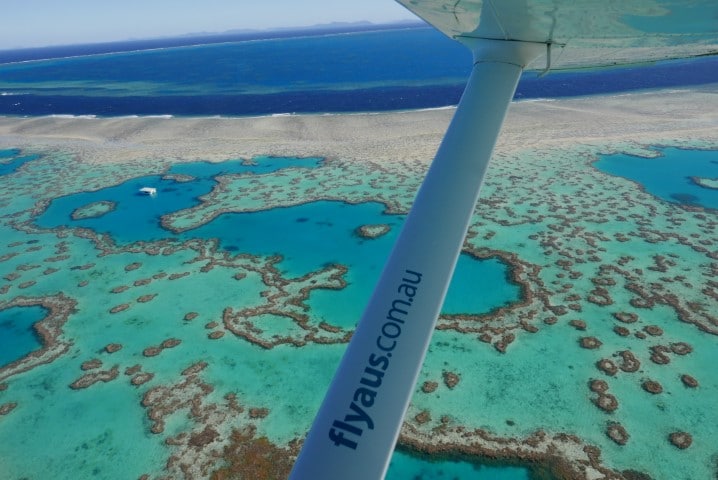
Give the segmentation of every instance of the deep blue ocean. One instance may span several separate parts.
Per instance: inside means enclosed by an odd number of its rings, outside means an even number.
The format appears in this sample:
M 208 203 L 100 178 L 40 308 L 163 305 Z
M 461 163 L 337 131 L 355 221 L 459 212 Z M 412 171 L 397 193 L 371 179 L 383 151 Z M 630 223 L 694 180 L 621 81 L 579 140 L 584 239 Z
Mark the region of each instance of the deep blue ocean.
M 149 115 L 203 116 L 208 115 L 239 116 L 290 113 L 320 113 L 378 111 L 441 107 L 457 104 L 470 71 L 471 57 L 467 49 L 429 26 L 372 31 L 334 33 L 303 31 L 294 36 L 282 31 L 277 37 L 236 40 L 219 38 L 195 39 L 212 43 L 178 46 L 189 39 L 140 41 L 111 44 L 0 52 L 0 114 L 25 116 L 59 114 L 108 116 Z M 541 78 L 531 72 L 524 74 L 515 95 L 517 99 L 545 98 L 621 92 L 650 88 L 681 87 L 718 82 L 718 57 L 703 57 L 698 59 L 661 62 L 647 66 L 571 72 L 553 72 Z M 60 58 L 36 59 L 43 56 Z

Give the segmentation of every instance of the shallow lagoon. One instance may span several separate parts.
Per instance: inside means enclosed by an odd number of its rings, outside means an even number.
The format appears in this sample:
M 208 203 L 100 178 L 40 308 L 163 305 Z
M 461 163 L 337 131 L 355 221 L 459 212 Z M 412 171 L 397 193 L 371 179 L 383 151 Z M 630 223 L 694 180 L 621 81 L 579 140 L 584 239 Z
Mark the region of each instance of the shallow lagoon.
M 20 359 L 34 350 L 41 348 L 42 344 L 38 338 L 33 328 L 34 323 L 43 319 L 47 312 L 44 308 L 37 306 L 33 307 L 15 307 L 0 311 L 0 367 Z
M 0 150 L 0 176 L 8 175 L 14 172 L 23 165 L 40 157 L 37 155 L 32 155 L 20 156 L 20 150 L 16 149 L 6 149 L 4 150 Z

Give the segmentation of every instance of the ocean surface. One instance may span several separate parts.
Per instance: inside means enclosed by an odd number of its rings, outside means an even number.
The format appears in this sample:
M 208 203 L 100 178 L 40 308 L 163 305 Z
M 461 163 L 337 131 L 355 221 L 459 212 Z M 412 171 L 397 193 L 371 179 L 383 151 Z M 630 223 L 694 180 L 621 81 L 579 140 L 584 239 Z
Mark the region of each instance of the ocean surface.
M 122 166 L 103 166 L 77 173 L 62 152 L 36 153 L 14 148 L 0 151 L 0 256 L 0 275 L 9 287 L 0 296 L 0 303 L 19 297 L 40 298 L 63 292 L 78 302 L 76 312 L 65 325 L 63 336 L 74 342 L 67 355 L 10 378 L 0 394 L 0 406 L 18 404 L 0 420 L 0 478 L 94 478 L 137 478 L 146 471 L 158 477 L 174 447 L 196 425 L 184 409 L 167 415 L 165 432 L 157 438 L 141 400 L 148 389 L 177 383 L 178 367 L 202 358 L 210 364 L 201 378 L 217 390 L 201 400 L 216 407 L 226 392 L 237 392 L 244 405 L 270 408 L 266 419 L 240 419 L 280 445 L 303 435 L 332 373 L 325 365 L 337 363 L 344 345 L 302 344 L 304 329 L 323 324 L 350 331 L 361 312 L 405 217 L 387 213 L 381 201 L 341 201 L 354 195 L 349 188 L 330 192 L 336 198 L 225 212 L 199 221 L 193 214 L 222 177 L 270 179 L 289 189 L 309 183 L 320 190 L 344 173 L 327 167 L 321 158 L 257 157 L 250 163 L 237 160 L 175 164 L 162 173 L 138 171 L 129 176 Z M 85 46 L 30 52 L 0 53 L 0 115 L 123 115 L 226 116 L 377 111 L 440 107 L 457 103 L 469 71 L 470 56 L 463 48 L 428 27 L 264 38 L 196 45 L 144 42 L 91 49 Z M 665 342 L 688 341 L 696 351 L 662 370 L 649 361 L 639 335 L 617 337 L 612 318 L 591 302 L 581 302 L 592 333 L 614 350 L 640 350 L 645 372 L 666 386 L 665 397 L 646 403 L 639 382 L 626 375 L 611 380 L 611 392 L 621 398 L 621 409 L 612 417 L 594 407 L 585 384 L 596 375 L 594 351 L 578 347 L 578 331 L 563 320 L 534 341 L 522 340 L 505 356 L 477 340 L 476 335 L 437 330 L 421 380 L 439 380 L 436 396 L 416 394 L 410 416 L 429 409 L 505 436 L 527 436 L 540 427 L 580 434 L 585 441 L 601 446 L 613 466 L 666 472 L 679 465 L 684 479 L 709 470 L 714 440 L 715 342 L 662 303 L 647 311 L 631 307 L 631 296 L 620 290 L 615 296 L 616 307 L 639 312 L 648 323 L 662 326 Z M 622 154 L 602 156 L 593 164 L 609 187 L 669 213 L 685 223 L 681 207 L 704 208 L 710 217 L 718 207 L 714 185 L 718 178 L 717 150 L 655 147 L 651 157 Z M 718 83 L 718 59 L 700 58 L 644 66 L 522 77 L 516 99 L 550 98 Z M 479 259 L 465 252 L 460 258 L 443 313 L 481 315 L 521 301 L 521 288 L 510 280 L 509 265 L 498 258 Z M 529 468 L 463 459 L 432 459 L 399 451 L 394 454 L 387 478 L 528 480 Z M 41 346 L 32 325 L 47 314 L 47 308 L 35 304 L 0 310 L 0 369 Z M 543 249 L 530 241 L 544 225 L 492 225 L 504 247 L 545 268 L 547 283 L 566 283 L 564 272 L 540 255 Z M 682 244 L 642 244 L 633 250 L 639 269 L 652 275 L 655 255 L 670 255 L 684 276 L 710 263 Z M 118 364 L 123 372 L 137 364 L 154 375 L 145 385 L 130 384 L 130 373 L 74 391 L 67 387 L 85 372 L 85 361 L 101 358 L 103 372 Z M 286 303 L 255 316 L 241 338 L 220 325 L 224 307 L 262 309 L 264 299 L 285 297 Z M 601 246 L 606 263 L 623 258 L 622 224 L 587 223 L 580 228 L 608 238 Z M 621 449 L 605 437 L 606 418 L 619 419 L 633 435 L 628 449 Z M 664 436 L 679 427 L 692 431 L 696 446 L 684 453 L 665 443 Z M 705 299 L 687 281 L 670 284 L 698 310 Z M 592 290 L 593 261 L 580 263 L 587 273 L 574 279 L 577 289 Z M 171 337 L 182 344 L 151 357 L 142 351 Z M 462 383 L 453 391 L 441 382 L 442 371 L 462 371 Z M 676 381 L 684 370 L 701 378 L 699 394 Z M 365 191 L 391 195 L 393 176 L 386 175 Z M 343 289 L 327 276 L 337 264 L 346 266 Z M 370 239 L 357 233 L 366 225 L 386 228 L 386 233 Z M 241 186 L 230 205 L 239 210 L 251 201 Z M 567 198 L 579 198 L 568 184 L 553 186 Z M 144 185 L 158 188 L 156 197 L 137 195 Z M 105 353 L 109 341 L 125 345 L 118 353 Z M 305 325 L 295 320 L 308 310 L 313 316 Z M 265 347 L 283 336 L 295 342 Z M 532 212 L 552 204 L 540 202 L 527 208 Z M 659 218 L 653 229 L 671 231 Z M 222 339 L 208 338 L 209 333 L 227 333 Z M 198 321 L 187 320 L 187 312 L 198 313 Z M 575 179 L 593 189 L 595 181 Z
M 0 52 L 0 115 L 48 115 L 52 114 L 113 116 L 136 115 L 210 115 L 237 116 L 296 113 L 360 112 L 442 107 L 457 104 L 469 73 L 472 59 L 466 48 L 429 27 L 308 35 L 263 39 L 159 48 L 156 41 L 131 43 L 135 51 L 112 52 L 111 44 L 95 51 L 106 52 L 87 56 L 88 46 L 67 47 L 43 53 L 62 57 L 39 60 L 37 51 Z M 516 99 L 547 98 L 631 91 L 639 89 L 677 87 L 718 82 L 718 58 L 706 57 L 690 60 L 660 62 L 649 66 L 619 68 L 595 71 L 555 72 L 541 78 L 531 71 L 524 74 L 516 92 Z M 127 44 L 116 44 L 116 50 L 127 50 Z

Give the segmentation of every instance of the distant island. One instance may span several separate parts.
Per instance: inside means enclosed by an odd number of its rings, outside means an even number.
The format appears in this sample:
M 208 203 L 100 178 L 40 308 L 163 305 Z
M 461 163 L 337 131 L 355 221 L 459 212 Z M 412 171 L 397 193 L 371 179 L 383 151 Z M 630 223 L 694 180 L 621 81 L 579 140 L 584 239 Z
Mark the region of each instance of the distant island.
M 0 64 L 79 56 L 168 48 L 204 44 L 212 44 L 276 38 L 286 38 L 296 36 L 313 36 L 331 34 L 389 30 L 401 28 L 431 28 L 421 20 L 403 20 L 396 22 L 377 24 L 366 21 L 348 22 L 335 22 L 308 26 L 290 27 L 279 27 L 265 30 L 247 29 L 235 29 L 222 32 L 196 32 L 176 36 L 141 39 L 131 39 L 120 41 L 15 49 L 9 50 L 0 50 Z

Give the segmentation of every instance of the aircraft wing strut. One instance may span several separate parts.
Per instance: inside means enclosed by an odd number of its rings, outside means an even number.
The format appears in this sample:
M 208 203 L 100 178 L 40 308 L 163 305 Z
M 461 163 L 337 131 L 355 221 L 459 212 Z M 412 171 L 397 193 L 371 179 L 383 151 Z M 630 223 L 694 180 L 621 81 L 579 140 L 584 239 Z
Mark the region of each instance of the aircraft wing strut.
M 511 41 L 464 39 L 465 43 L 474 50 L 476 62 L 466 88 L 442 143 L 421 187 L 374 292 L 343 358 L 292 472 L 292 479 L 366 479 L 383 478 L 407 408 L 459 255 L 500 128 L 524 66 L 547 47 L 543 44 Z

